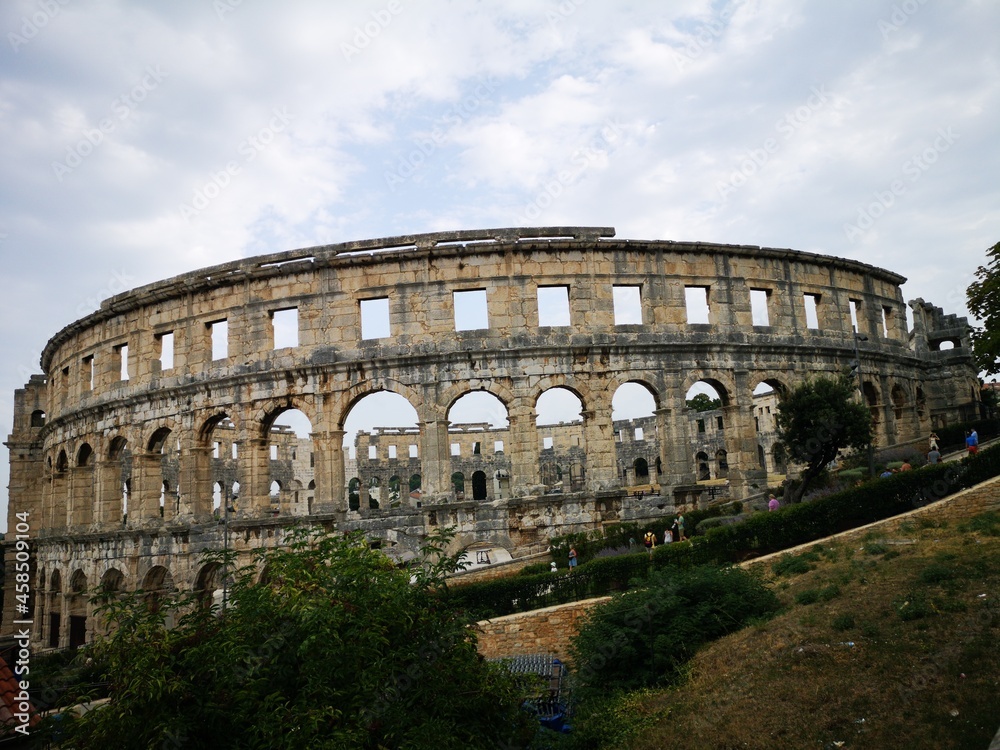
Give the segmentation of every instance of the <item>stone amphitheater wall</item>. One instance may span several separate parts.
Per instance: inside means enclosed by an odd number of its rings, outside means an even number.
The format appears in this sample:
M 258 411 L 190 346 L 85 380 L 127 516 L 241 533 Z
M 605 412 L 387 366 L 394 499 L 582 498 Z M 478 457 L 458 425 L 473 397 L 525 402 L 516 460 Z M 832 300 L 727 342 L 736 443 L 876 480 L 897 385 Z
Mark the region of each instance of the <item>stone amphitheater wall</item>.
M 911 303 L 914 330 L 908 331 L 899 275 L 863 263 L 793 250 L 730 245 L 616 239 L 611 228 L 557 227 L 440 233 L 323 246 L 240 260 L 144 286 L 105 300 L 100 309 L 56 332 L 41 354 L 41 372 L 15 394 L 15 423 L 10 437 L 10 529 L 20 513 L 31 517 L 37 643 L 64 646 L 92 637 L 93 619 L 67 589 L 71 581 L 89 591 L 114 569 L 122 586 L 204 587 L 215 578 L 200 562 L 200 549 L 223 546 L 223 524 L 233 546 L 248 557 L 255 545 L 279 544 L 289 530 L 305 523 L 365 531 L 392 555 L 410 556 L 434 526 L 456 526 L 456 546 L 490 543 L 519 556 L 542 551 L 552 535 L 661 515 L 700 497 L 685 395 L 700 380 L 719 392 L 730 496 L 739 499 L 761 491 L 766 480 L 758 462 L 753 390 L 762 382 L 782 390 L 815 375 L 841 372 L 860 350 L 866 397 L 877 421 L 879 445 L 895 445 L 975 414 L 979 394 L 966 322 L 918 299 Z M 364 397 L 386 389 L 405 397 L 417 413 L 416 441 L 422 485 L 420 503 L 351 508 L 343 438 L 347 415 Z M 486 390 L 503 403 L 509 423 L 504 440 L 507 490 L 480 502 L 453 492 L 450 409 L 463 395 Z M 611 398 L 624 383 L 640 383 L 652 396 L 660 476 L 656 495 L 628 495 L 615 444 Z M 551 388 L 568 389 L 582 402 L 578 450 L 583 467 L 571 492 L 552 494 L 542 479 L 545 461 L 536 409 L 539 397 Z M 289 408 L 303 411 L 311 425 L 309 504 L 274 501 L 275 466 L 271 451 L 275 420 Z M 567 303 L 569 321 L 550 321 L 538 301 L 538 288 L 557 287 Z M 239 500 L 219 519 L 217 487 L 231 487 L 230 476 L 239 484 Z M 276 318 L 295 318 L 293 345 L 276 347 Z M 707 322 L 692 322 L 687 295 L 705 295 Z M 227 463 L 215 459 L 215 442 L 236 443 L 238 455 Z M 9 576 L 3 630 L 15 619 L 13 582 Z M 388 332 L 371 333 L 375 310 L 387 311 Z M 485 300 L 486 327 L 476 327 L 476 306 Z M 475 472 L 474 457 L 463 456 L 462 471 Z M 637 295 L 638 313 L 619 300 Z

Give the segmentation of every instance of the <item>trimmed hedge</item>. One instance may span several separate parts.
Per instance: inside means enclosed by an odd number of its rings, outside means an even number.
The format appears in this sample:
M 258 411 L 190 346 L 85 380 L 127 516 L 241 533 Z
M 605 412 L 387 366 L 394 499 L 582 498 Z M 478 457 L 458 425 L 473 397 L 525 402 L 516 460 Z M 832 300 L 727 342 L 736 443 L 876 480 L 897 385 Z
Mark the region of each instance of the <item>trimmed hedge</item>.
M 649 574 L 650 569 L 708 564 L 729 564 L 793 547 L 918 508 L 1000 474 L 1000 446 L 994 446 L 956 463 L 939 464 L 896 474 L 805 503 L 786 506 L 775 512 L 759 512 L 739 523 L 713 528 L 687 542 L 656 546 L 651 554 L 641 547 L 636 553 L 593 559 L 579 565 L 573 573 L 520 576 L 450 587 L 448 595 L 450 603 L 475 621 L 607 594 L 633 587 Z M 584 543 L 576 542 L 578 555 L 586 542 L 596 545 L 600 538 L 583 534 L 560 538 L 568 551 L 568 540 L 583 536 Z M 640 527 L 634 524 L 622 524 L 602 539 L 632 533 Z M 695 512 L 684 516 L 693 529 Z M 663 520 L 655 528 L 662 534 Z

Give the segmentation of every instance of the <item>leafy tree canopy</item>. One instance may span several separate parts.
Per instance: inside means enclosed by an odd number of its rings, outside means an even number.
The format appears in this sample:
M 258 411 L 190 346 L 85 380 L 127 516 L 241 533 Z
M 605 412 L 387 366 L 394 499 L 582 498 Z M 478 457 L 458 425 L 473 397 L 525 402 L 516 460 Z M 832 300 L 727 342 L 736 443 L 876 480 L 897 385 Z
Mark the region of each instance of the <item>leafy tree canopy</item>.
M 987 250 L 988 263 L 978 268 L 975 273 L 976 280 L 967 289 L 968 308 L 973 315 L 983 321 L 983 327 L 973 330 L 972 336 L 974 355 L 978 367 L 988 375 L 1000 373 L 1000 242 Z
M 94 645 L 92 655 L 110 682 L 110 702 L 68 725 L 69 745 L 79 749 L 116 747 L 255 748 L 450 748 L 520 746 L 533 729 L 530 718 L 520 708 L 525 688 L 503 668 L 482 660 L 466 622 L 435 594 L 456 559 L 443 554 L 446 535 L 424 549 L 430 562 L 412 571 L 396 569 L 378 550 L 371 550 L 362 536 L 302 531 L 284 547 L 262 552 L 268 583 L 258 583 L 258 567 L 249 566 L 234 573 L 227 610 L 219 613 L 181 596 L 151 605 L 141 592 L 121 598 L 106 596 L 102 608 L 117 630 Z M 179 619 L 173 628 L 164 626 L 170 612 Z M 222 554 L 205 554 L 221 564 L 227 562 Z
M 708 411 L 718 409 L 722 407 L 721 399 L 713 399 L 704 393 L 698 393 L 686 402 L 687 407 L 700 412 Z
M 871 415 L 867 407 L 855 400 L 855 387 L 852 379 L 846 376 L 834 378 L 821 377 L 805 382 L 782 395 L 776 417 L 778 436 L 790 459 L 807 465 L 800 484 L 790 501 L 799 501 L 810 482 L 818 476 L 825 466 L 836 458 L 841 450 L 849 448 L 861 450 L 868 446 L 872 438 Z

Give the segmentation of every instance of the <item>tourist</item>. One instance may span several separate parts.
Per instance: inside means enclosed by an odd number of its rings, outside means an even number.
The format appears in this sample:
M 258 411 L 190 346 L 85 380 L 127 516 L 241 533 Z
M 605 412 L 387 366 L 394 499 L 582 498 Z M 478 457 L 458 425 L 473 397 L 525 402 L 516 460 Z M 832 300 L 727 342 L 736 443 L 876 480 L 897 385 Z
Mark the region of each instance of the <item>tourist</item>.
M 677 519 L 675 518 L 673 522 L 671 527 L 672 535 L 673 540 L 677 541 L 681 541 L 680 533 Z
M 935 432 L 931 432 L 929 438 L 929 450 L 934 451 L 939 450 L 939 438 Z
M 887 478 L 892 476 L 893 472 L 893 471 L 888 468 L 887 468 L 880 474 L 880 478 Z
M 934 465 L 939 463 L 941 459 L 941 454 L 935 445 L 927 454 L 927 458 L 928 464 Z
M 899 467 L 899 472 L 908 471 L 912 469 L 912 468 L 911 464 L 907 461 L 904 460 L 903 464 Z
M 685 522 L 682 514 L 677 516 L 676 522 L 678 530 L 679 537 L 679 541 L 685 541 L 687 538 L 685 534 Z
M 571 574 L 577 565 L 577 552 L 572 544 L 569 550 L 569 568 Z
M 665 528 L 663 536 L 663 544 L 669 544 L 673 542 L 673 535 L 671 530 L 669 527 Z
M 644 544 L 651 556 L 654 547 L 655 547 L 656 536 L 651 530 L 647 530 L 644 537 Z
M 768 507 L 768 511 L 774 511 L 779 509 L 780 503 L 776 497 L 773 493 L 769 494 Z
M 978 452 L 978 437 L 973 431 L 967 432 L 966 441 L 967 452 L 969 456 L 974 455 Z

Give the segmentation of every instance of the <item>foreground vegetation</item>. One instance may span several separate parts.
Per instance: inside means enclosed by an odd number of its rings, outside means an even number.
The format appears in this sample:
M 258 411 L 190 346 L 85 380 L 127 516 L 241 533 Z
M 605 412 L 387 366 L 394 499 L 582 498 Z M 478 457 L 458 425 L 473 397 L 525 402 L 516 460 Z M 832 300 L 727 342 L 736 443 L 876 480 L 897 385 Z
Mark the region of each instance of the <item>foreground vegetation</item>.
M 865 539 L 818 544 L 805 553 L 755 565 L 753 571 L 778 596 L 783 612 L 706 646 L 680 671 L 675 686 L 611 695 L 581 706 L 576 742 L 561 739 L 560 747 L 652 748 L 986 748 L 1000 724 L 1000 516 L 991 513 L 962 524 L 942 518 L 907 522 L 897 534 L 870 533 Z

